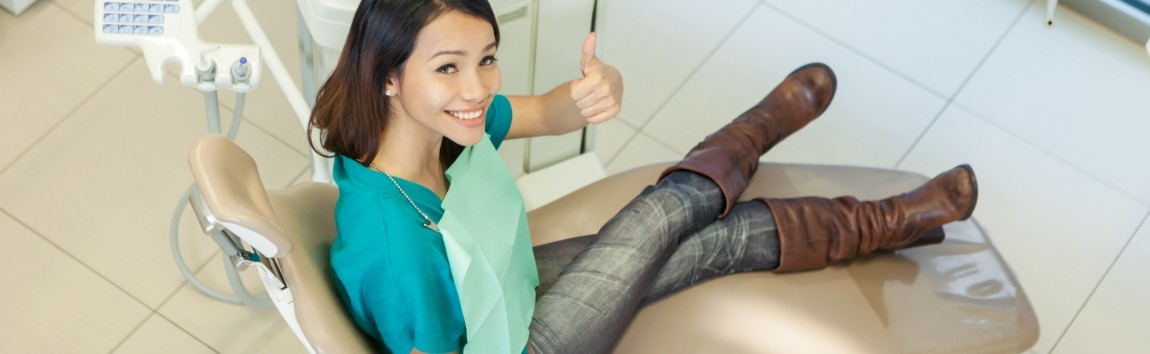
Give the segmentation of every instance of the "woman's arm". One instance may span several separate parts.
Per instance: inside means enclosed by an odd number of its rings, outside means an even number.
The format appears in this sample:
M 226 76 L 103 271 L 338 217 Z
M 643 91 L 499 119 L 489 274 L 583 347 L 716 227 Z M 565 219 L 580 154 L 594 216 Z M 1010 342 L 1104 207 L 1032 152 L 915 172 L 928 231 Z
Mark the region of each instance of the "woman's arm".
M 615 117 L 621 109 L 623 87 L 622 78 L 617 69 L 600 61 L 595 55 L 596 34 L 590 33 L 584 43 L 582 49 L 581 70 L 585 77 L 562 84 L 545 94 L 538 96 L 507 96 L 512 108 L 512 123 L 508 135 L 508 139 L 549 135 L 560 135 L 579 129 L 590 123 L 600 123 Z

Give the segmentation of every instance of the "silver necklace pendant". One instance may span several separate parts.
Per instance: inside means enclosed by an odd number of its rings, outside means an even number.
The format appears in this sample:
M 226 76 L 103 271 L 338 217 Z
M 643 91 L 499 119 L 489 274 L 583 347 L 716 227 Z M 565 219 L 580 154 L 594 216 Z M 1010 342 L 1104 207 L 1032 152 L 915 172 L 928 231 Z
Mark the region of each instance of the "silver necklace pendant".
M 369 164 L 369 168 L 384 174 L 394 185 L 415 210 L 426 222 L 423 226 L 439 234 L 440 231 L 436 223 L 431 220 L 416 204 L 412 199 L 393 177 L 377 167 L 373 164 Z

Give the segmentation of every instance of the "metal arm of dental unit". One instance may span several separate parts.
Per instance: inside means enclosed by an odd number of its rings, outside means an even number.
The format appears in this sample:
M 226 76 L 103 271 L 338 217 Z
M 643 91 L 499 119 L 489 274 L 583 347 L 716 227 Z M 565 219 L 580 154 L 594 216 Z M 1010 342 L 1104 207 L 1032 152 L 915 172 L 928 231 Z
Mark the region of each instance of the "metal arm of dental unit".
M 306 130 L 310 110 L 301 92 L 291 78 L 245 0 L 230 1 L 245 30 L 255 44 L 221 44 L 204 42 L 199 38 L 198 27 L 224 0 L 206 0 L 196 9 L 189 0 L 95 0 L 94 19 L 95 38 L 98 43 L 138 47 L 142 51 L 146 65 L 154 81 L 161 85 L 164 80 L 163 64 L 175 62 L 181 67 L 177 77 L 182 85 L 193 87 L 204 93 L 208 132 L 222 135 L 217 90 L 228 89 L 236 92 L 234 115 L 226 137 L 234 139 L 242 119 L 246 93 L 258 88 L 262 75 L 261 63 L 270 71 L 296 115 L 299 122 Z M 255 264 L 263 277 L 276 277 L 275 267 L 262 262 L 264 250 L 243 235 L 227 232 L 213 223 L 211 215 L 201 215 L 201 208 L 195 208 L 204 233 L 212 237 L 226 253 L 225 269 L 235 295 L 228 295 L 212 289 L 198 279 L 183 259 L 177 238 L 180 218 L 186 206 L 202 200 L 193 186 L 183 194 L 173 214 L 169 230 L 173 256 L 180 271 L 192 286 L 209 296 L 223 301 L 270 309 L 272 303 L 267 296 L 254 296 L 247 292 L 236 271 Z M 330 165 L 322 156 L 312 153 L 313 181 L 330 182 Z M 254 246 L 251 251 L 246 249 L 244 242 Z

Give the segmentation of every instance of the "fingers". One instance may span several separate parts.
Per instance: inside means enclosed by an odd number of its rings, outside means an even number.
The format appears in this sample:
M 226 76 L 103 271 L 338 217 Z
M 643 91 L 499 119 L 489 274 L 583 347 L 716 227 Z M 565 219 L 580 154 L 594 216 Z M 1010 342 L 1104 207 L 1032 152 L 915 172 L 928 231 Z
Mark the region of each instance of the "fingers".
M 616 104 L 613 100 L 603 100 L 590 107 L 582 109 L 580 112 L 583 117 L 590 123 L 595 124 L 601 123 L 615 117 L 620 111 L 620 105 Z

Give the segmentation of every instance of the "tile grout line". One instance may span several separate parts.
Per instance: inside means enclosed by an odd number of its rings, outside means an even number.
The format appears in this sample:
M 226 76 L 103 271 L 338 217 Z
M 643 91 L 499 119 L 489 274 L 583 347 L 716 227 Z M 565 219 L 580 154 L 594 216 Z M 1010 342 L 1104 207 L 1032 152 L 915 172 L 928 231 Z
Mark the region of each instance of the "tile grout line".
M 203 345 L 210 350 L 216 353 L 220 353 L 220 351 L 216 349 L 198 337 L 194 335 L 186 329 L 181 326 L 173 320 L 165 316 L 161 313 L 157 311 L 155 315 L 167 321 L 192 338 Z
M 701 69 L 723 46 L 733 35 L 756 11 L 761 4 L 757 4 L 750 7 L 747 12 L 742 18 L 709 52 L 704 58 L 686 77 L 657 107 L 654 111 L 651 116 L 647 117 L 643 124 L 636 130 L 642 132 L 654 119 L 678 94 L 686 85 Z
M 1098 290 L 1118 261 L 1127 249 L 1142 228 L 1148 225 L 1146 220 L 1150 219 L 1150 212 L 1147 212 L 1142 221 L 1133 231 L 1131 235 L 1127 240 L 1120 251 L 1115 257 L 1092 290 L 1083 302 L 1081 306 L 1071 319 L 1055 341 L 1051 349 L 1051 353 L 1064 338 L 1067 333 L 1082 312 L 1090 302 L 1094 295 Z
M 34 234 L 44 241 L 51 245 L 64 254 L 109 284 L 122 292 L 130 298 L 134 300 L 144 307 L 151 311 L 155 311 L 143 301 L 107 277 L 79 258 L 31 227 L 31 226 L 4 208 L 0 206 L 0 213 L 7 216 L 30 232 Z
M 114 346 L 108 353 L 113 353 L 122 346 L 141 328 L 146 324 L 148 320 L 157 315 L 157 311 L 152 310 L 151 314 L 143 319 L 139 324 Z
M 1013 32 L 1027 12 L 1032 5 L 1028 4 L 1016 16 L 1012 23 L 996 41 L 987 53 L 979 62 L 951 96 L 947 98 L 946 102 L 940 110 L 922 132 L 908 148 L 895 164 L 895 168 L 900 168 L 910 154 L 922 141 L 926 135 L 948 109 L 954 104 L 954 100 L 964 89 L 990 58 L 994 54 L 1005 39 Z
M 631 145 L 635 138 L 641 135 L 671 151 L 677 153 L 678 151 L 659 139 L 656 139 L 644 133 L 644 129 L 654 120 L 655 116 L 664 109 L 705 65 L 745 23 L 763 4 L 757 1 L 747 10 L 747 12 L 740 20 L 710 51 L 703 59 L 663 101 L 657 107 L 652 115 L 647 117 L 643 124 L 638 127 L 632 127 L 637 131 L 633 135 L 615 155 L 604 165 L 610 165 L 621 153 L 626 147 Z
M 1051 153 L 1045 148 L 1024 138 L 988 119 L 978 113 L 955 102 L 954 106 L 967 111 L 973 116 L 984 123 L 1005 134 L 1011 138 L 1027 146 L 1039 151 L 1042 155 L 1048 157 L 1073 171 L 1078 173 L 1094 181 L 1116 193 L 1146 208 L 1150 208 L 1150 202 L 1144 200 L 1140 197 L 1104 180 L 1087 170 L 1082 168 L 1071 162 Z
M 48 129 L 44 133 L 31 143 L 19 154 L 6 165 L 0 168 L 0 175 L 2 175 L 13 166 L 20 162 L 23 158 L 56 129 L 72 118 L 75 113 L 89 102 L 113 81 L 122 74 L 134 63 L 140 58 L 136 57 L 129 61 L 113 75 L 111 75 L 107 81 L 94 90 Z
M 86 26 L 92 28 L 93 32 L 94 30 L 93 25 L 89 23 L 83 18 L 73 13 L 67 8 L 62 5 L 58 4 L 57 1 L 46 1 L 66 14 L 78 20 Z
M 791 20 L 807 29 L 858 56 L 868 62 L 906 81 L 914 86 L 940 98 L 947 96 L 938 92 L 924 84 L 889 66 L 881 61 L 862 52 L 849 44 L 834 37 L 816 27 L 785 11 L 769 4 L 764 0 L 760 0 L 763 6 L 768 8 Z M 965 84 L 965 82 L 954 91 L 955 96 Z M 1009 32 L 1014 26 L 1014 22 L 1006 31 Z M 992 47 L 988 54 L 993 51 L 995 47 Z M 1016 18 L 1015 23 L 1019 20 Z M 977 67 L 973 71 L 977 71 Z

